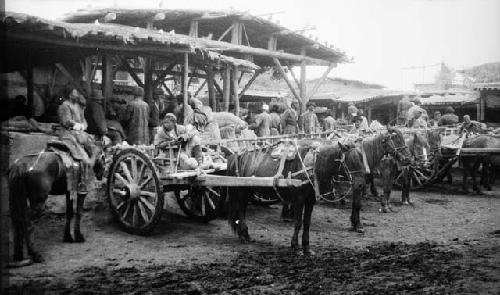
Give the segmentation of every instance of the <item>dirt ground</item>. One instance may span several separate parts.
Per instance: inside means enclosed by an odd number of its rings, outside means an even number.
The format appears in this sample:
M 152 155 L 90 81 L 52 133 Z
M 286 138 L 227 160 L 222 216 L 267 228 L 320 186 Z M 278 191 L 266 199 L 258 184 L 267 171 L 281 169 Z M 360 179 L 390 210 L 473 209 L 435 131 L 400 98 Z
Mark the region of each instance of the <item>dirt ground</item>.
M 367 294 L 408 293 L 415 294 L 500 293 L 500 187 L 480 195 L 468 195 L 457 192 L 458 184 L 436 186 L 425 191 L 412 192 L 412 206 L 402 206 L 399 201 L 400 192 L 396 191 L 392 198 L 397 212 L 384 214 L 379 212 L 379 203 L 372 198 L 365 199 L 361 216 L 366 230 L 363 235 L 349 231 L 350 206 L 341 207 L 321 202 L 314 209 L 311 231 L 311 245 L 316 254 L 311 257 L 297 256 L 288 249 L 293 225 L 279 220 L 280 206 L 263 207 L 251 206 L 248 216 L 250 233 L 255 242 L 243 245 L 231 232 L 226 220 L 219 219 L 206 224 L 195 223 L 183 217 L 166 213 L 152 236 L 146 237 L 130 235 L 121 231 L 112 220 L 103 204 L 85 213 L 82 228 L 87 242 L 79 244 L 66 244 L 62 242 L 64 215 L 47 214 L 36 225 L 36 244 L 47 262 L 10 270 L 8 274 L 11 287 L 8 291 L 13 294 L 205 294 L 219 293 L 234 294 L 246 293 L 251 294 Z

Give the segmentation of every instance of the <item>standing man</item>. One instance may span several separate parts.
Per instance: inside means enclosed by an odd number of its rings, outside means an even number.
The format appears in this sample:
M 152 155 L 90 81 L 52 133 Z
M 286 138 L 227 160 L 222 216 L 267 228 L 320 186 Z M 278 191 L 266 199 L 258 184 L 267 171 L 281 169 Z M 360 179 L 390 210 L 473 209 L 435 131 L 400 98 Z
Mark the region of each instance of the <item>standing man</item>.
M 149 106 L 143 99 L 144 90 L 138 87 L 134 89 L 134 98 L 127 106 L 125 117 L 125 119 L 128 123 L 128 136 L 127 140 L 129 144 L 134 145 L 147 145 L 150 143 L 149 138 L 149 133 L 148 126 L 150 115 L 150 110 Z
M 413 105 L 410 101 L 408 96 L 405 95 L 398 103 L 397 108 L 397 125 L 406 126 L 408 122 L 407 123 L 408 117 L 408 111 Z
M 97 138 L 102 139 L 103 136 L 107 134 L 108 130 L 107 124 L 103 107 L 103 101 L 104 99 L 101 92 L 94 89 L 92 92 L 91 99 L 84 111 L 85 118 L 88 123 L 88 132 L 97 136 Z
M 164 94 L 162 90 L 158 88 L 153 90 L 153 99 L 149 103 L 150 113 L 149 122 L 148 127 L 149 125 L 149 140 L 152 142 L 154 139 L 155 131 L 158 126 L 160 126 L 160 119 L 161 115 L 164 111 L 165 107 L 163 103 L 163 98 Z
M 408 115 L 407 120 L 409 128 L 410 127 L 414 126 L 413 121 L 418 119 L 423 120 L 426 122 L 425 120 L 427 117 L 427 113 L 421 106 L 421 101 L 419 97 L 415 97 L 413 101 L 414 105 L 408 109 Z
M 299 106 L 297 101 L 293 100 L 290 107 L 288 107 L 282 115 L 281 118 L 281 125 L 283 130 L 283 134 L 296 134 L 298 131 L 298 115 L 297 111 Z
M 469 115 L 464 115 L 463 117 L 463 121 L 462 125 L 460 129 L 461 134 L 464 130 L 465 131 L 469 133 L 476 134 L 486 133 L 487 129 L 485 124 L 479 122 L 474 120 L 471 120 Z
M 364 113 L 363 109 L 359 109 L 358 112 L 359 119 L 361 120 L 359 128 L 360 130 L 367 131 L 370 129 L 369 126 L 367 119 L 364 115 Z
M 318 119 L 315 113 L 314 114 L 314 110 L 316 106 L 314 102 L 309 102 L 306 104 L 307 110 L 303 115 L 302 113 L 300 124 L 300 128 L 305 134 L 309 134 L 314 133 L 317 131 L 320 126 Z
M 458 116 L 454 114 L 454 109 L 450 106 L 448 106 L 445 111 L 445 113 L 440 119 L 438 122 L 438 126 L 441 126 L 454 125 L 458 124 L 459 120 Z
M 441 117 L 441 112 L 439 111 L 435 111 L 433 117 L 433 119 L 429 121 L 429 127 L 438 127 L 438 123 Z
M 330 131 L 335 129 L 335 126 L 336 122 L 332 115 L 333 111 L 332 110 L 328 110 L 327 112 L 327 116 L 324 120 L 324 125 L 325 131 Z
M 251 129 L 255 129 L 258 137 L 265 137 L 270 135 L 271 118 L 268 112 L 269 110 L 269 106 L 265 104 L 262 107 L 262 112 L 259 114 L 255 116 L 255 123 L 251 124 L 249 127 Z
M 271 109 L 270 115 L 271 121 L 270 129 L 270 133 L 272 136 L 279 135 L 281 132 L 281 119 L 279 114 L 279 105 L 275 104 L 274 104 Z
M 208 121 L 208 116 L 202 111 L 203 105 L 203 104 L 199 99 L 195 98 L 190 98 L 189 102 L 189 106 L 192 110 L 189 114 L 187 118 L 187 123 L 193 125 L 200 133 L 204 132 L 206 125 L 207 127 Z

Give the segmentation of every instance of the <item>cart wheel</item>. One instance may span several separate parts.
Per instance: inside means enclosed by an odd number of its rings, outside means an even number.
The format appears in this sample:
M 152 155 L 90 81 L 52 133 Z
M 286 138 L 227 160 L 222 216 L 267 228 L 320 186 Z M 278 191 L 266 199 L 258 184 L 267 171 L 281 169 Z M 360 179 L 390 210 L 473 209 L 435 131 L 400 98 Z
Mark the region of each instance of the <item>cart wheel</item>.
M 135 234 L 146 235 L 152 231 L 160 219 L 164 204 L 164 200 L 156 168 L 147 155 L 133 148 L 128 148 L 119 152 L 114 158 L 109 170 L 107 192 L 107 196 L 111 211 L 113 215 L 126 232 Z
M 175 193 L 176 199 L 182 211 L 191 219 L 200 222 L 209 222 L 217 217 L 219 209 L 221 197 L 221 189 L 212 187 L 201 187 L 193 186 L 186 190 L 176 190 Z
M 410 183 L 410 189 L 415 189 L 424 187 L 430 184 L 432 179 L 434 175 L 434 171 L 432 163 L 421 163 L 411 167 L 409 173 L 410 180 L 409 185 Z M 403 171 L 400 171 L 398 175 L 394 181 L 395 186 L 401 189 L 403 187 L 403 183 L 402 179 L 403 175 Z
M 253 197 L 251 201 L 253 204 L 260 205 L 272 205 L 278 203 L 280 200 L 276 195 L 275 193 L 266 194 L 261 192 L 257 192 L 259 191 L 253 193 Z

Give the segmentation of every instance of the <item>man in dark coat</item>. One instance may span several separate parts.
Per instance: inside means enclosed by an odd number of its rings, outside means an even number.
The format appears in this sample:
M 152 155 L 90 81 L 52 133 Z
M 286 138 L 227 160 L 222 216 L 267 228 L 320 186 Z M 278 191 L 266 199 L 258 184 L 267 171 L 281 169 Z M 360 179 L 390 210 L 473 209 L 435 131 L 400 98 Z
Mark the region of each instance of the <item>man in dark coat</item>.
M 143 99 L 143 88 L 134 88 L 134 94 L 135 98 L 131 101 L 129 103 L 126 110 L 125 119 L 128 123 L 128 136 L 127 140 L 129 144 L 134 145 L 147 145 L 150 143 L 149 138 L 149 133 L 148 126 L 150 114 L 150 110 L 149 106 Z
M 99 138 L 101 138 L 108 133 L 107 123 L 105 117 L 105 113 L 103 107 L 103 103 L 104 99 L 100 91 L 93 91 L 90 102 L 87 105 L 84 112 L 86 121 L 87 119 L 88 127 L 87 132 L 95 135 Z
M 299 107 L 298 102 L 295 100 L 291 102 L 291 106 L 285 110 L 283 114 L 281 116 L 281 126 L 283 130 L 282 133 L 285 134 L 296 134 L 298 131 L 298 115 L 297 111 Z
M 450 106 L 449 105 L 446 109 L 445 113 L 440 119 L 438 122 L 438 126 L 442 126 L 453 125 L 458 124 L 459 120 L 458 116 L 454 114 L 454 109 Z
M 149 102 L 150 111 L 149 126 L 149 130 L 150 140 L 153 141 L 156 129 L 159 125 L 160 127 L 161 115 L 164 111 L 165 107 L 163 102 L 164 96 L 164 92 L 160 89 L 158 88 L 153 90 L 153 100 Z
M 405 125 L 407 124 L 408 116 L 408 111 L 413 105 L 410 101 L 408 96 L 404 96 L 398 103 L 397 108 L 397 124 L 400 125 Z

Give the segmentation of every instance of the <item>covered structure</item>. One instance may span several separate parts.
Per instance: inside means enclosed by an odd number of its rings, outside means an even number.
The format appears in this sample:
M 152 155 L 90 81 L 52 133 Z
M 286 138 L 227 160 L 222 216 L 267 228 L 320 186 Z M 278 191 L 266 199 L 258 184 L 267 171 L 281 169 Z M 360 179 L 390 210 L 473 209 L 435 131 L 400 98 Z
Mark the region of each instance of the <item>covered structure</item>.
M 483 122 L 494 123 L 500 123 L 500 118 L 498 115 L 500 112 L 500 82 L 491 82 L 489 83 L 477 83 L 474 87 L 475 90 L 479 91 L 480 94 L 478 108 L 478 119 Z

